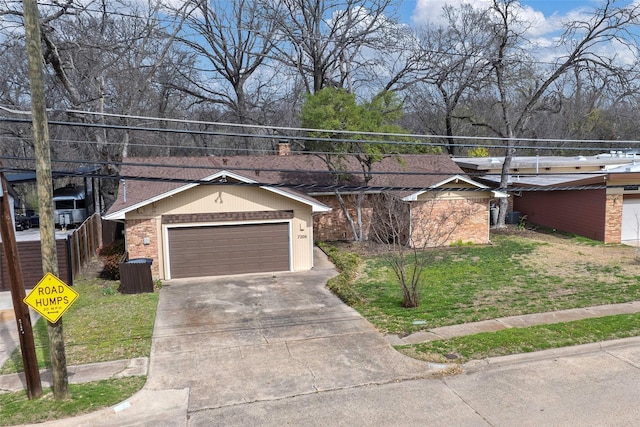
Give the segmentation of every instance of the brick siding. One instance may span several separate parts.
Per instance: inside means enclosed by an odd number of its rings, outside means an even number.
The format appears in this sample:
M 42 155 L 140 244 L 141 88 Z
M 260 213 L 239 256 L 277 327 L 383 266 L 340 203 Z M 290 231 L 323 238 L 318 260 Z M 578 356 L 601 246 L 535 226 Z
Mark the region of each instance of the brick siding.
M 487 198 L 481 199 L 438 200 L 434 209 L 429 202 L 413 203 L 412 216 L 414 222 L 413 231 L 419 230 L 431 236 L 418 239 L 430 238 L 432 241 L 428 246 L 448 245 L 458 241 L 480 244 L 488 244 L 489 203 Z M 335 196 L 314 196 L 318 201 L 333 208 L 331 212 L 314 217 L 314 236 L 317 241 L 327 241 L 353 240 L 353 233 Z M 365 238 L 369 238 L 370 224 L 373 212 L 370 197 L 376 197 L 372 195 L 365 201 L 362 214 Z M 355 203 L 356 195 L 343 196 L 354 221 L 356 217 Z M 447 224 L 439 229 L 435 226 L 441 218 L 447 218 Z M 446 233 L 446 240 L 436 242 L 436 234 L 440 234 L 440 240 Z M 433 224 L 431 228 L 421 224 Z
M 331 241 L 354 240 L 353 232 L 336 197 L 331 195 L 329 196 L 315 196 L 316 200 L 332 208 L 332 211 L 314 216 L 314 238 L 318 241 Z M 370 196 L 366 196 L 362 210 L 362 219 L 365 239 L 368 237 L 372 212 L 370 201 Z M 356 222 L 356 203 L 357 195 L 342 195 L 348 210 L 351 217 Z
M 411 211 L 412 225 L 412 242 L 415 247 L 428 247 L 447 246 L 457 242 L 480 244 L 488 244 L 489 205 L 488 199 L 451 199 L 420 202 L 413 203 Z
M 133 219 L 127 220 L 126 227 L 127 245 L 126 249 L 129 254 L 129 258 L 149 258 L 153 259 L 153 263 L 151 267 L 152 274 L 155 278 L 160 276 L 158 255 L 157 219 Z M 145 246 L 144 241 L 145 237 L 149 239 L 149 244 Z

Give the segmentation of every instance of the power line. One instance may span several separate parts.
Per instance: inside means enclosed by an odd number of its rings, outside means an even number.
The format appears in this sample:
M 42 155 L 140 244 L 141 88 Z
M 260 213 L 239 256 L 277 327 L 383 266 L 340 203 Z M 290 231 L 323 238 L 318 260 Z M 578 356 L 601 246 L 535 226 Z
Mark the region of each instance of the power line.
M 240 153 L 263 155 L 276 152 L 278 148 L 251 148 L 216 146 L 183 145 L 167 143 L 155 143 L 130 141 L 126 144 L 130 147 L 169 149 L 178 149 L 184 151 L 213 152 L 208 155 L 221 155 L 225 152 Z M 602 147 L 549 146 L 534 145 L 530 146 L 518 145 L 516 149 L 546 151 L 554 151 L 558 150 L 580 152 L 588 151 L 599 152 L 615 150 L 619 152 L 620 148 Z M 80 145 L 95 145 L 122 146 L 123 142 L 109 141 L 100 142 L 93 140 L 61 139 L 51 138 L 52 142 L 64 143 Z M 321 155 L 352 155 L 360 154 L 356 152 L 297 150 L 292 154 Z M 457 148 L 474 148 L 479 147 L 501 149 L 506 148 L 502 145 L 474 144 L 455 143 Z M 444 143 L 431 143 L 397 142 L 401 146 L 427 146 L 439 148 L 443 147 Z M 0 136 L 0 140 L 32 141 L 32 137 L 18 137 Z M 296 142 L 297 138 L 273 137 L 271 138 Z M 242 134 L 244 138 L 251 138 L 255 134 Z M 346 142 L 346 140 L 331 139 L 331 142 Z M 384 141 L 372 141 L 371 143 L 388 144 Z M 602 140 L 601 142 L 613 143 L 618 141 Z M 634 141 L 634 143 L 640 143 L 640 141 Z M 360 143 L 365 141 L 356 140 Z
M 84 114 L 151 121 L 172 122 L 176 123 L 269 130 L 279 130 L 295 132 L 376 136 L 382 138 L 406 138 L 429 139 L 475 141 L 499 141 L 510 142 L 514 139 L 499 137 L 465 136 L 461 135 L 451 136 L 432 134 L 413 134 L 339 130 L 287 127 L 264 125 L 254 125 L 223 122 L 214 122 L 180 119 L 171 119 L 148 116 L 141 116 L 107 113 L 101 113 L 78 110 L 61 110 L 69 114 Z M 411 141 L 332 138 L 297 135 L 275 134 L 260 134 L 182 129 L 153 128 L 128 125 L 121 125 L 60 121 L 52 121 L 48 123 L 63 126 L 83 127 L 164 133 L 176 133 L 196 135 L 221 136 L 248 138 L 294 140 L 337 143 L 357 143 L 399 145 L 417 145 L 441 147 L 444 142 L 425 142 Z M 526 138 L 515 138 L 516 141 L 542 143 L 578 143 L 625 144 L 634 145 L 640 144 L 640 140 L 610 140 L 576 139 Z M 517 145 L 521 149 L 565 149 L 602 151 L 604 147 L 594 147 L 572 148 L 560 146 L 546 147 Z M 30 120 L 0 116 L 0 122 L 30 123 Z M 13 110 L 0 105 L 0 109 L 16 114 L 29 115 L 27 111 Z M 478 144 L 466 144 L 454 143 L 459 147 L 474 147 Z M 488 148 L 505 148 L 505 145 L 482 145 Z
M 352 193 L 364 191 L 369 192 L 413 192 L 426 190 L 431 191 L 507 191 L 511 192 L 595 190 L 611 188 L 625 188 L 625 185 L 608 185 L 604 184 L 582 185 L 559 185 L 553 186 L 533 185 L 525 187 L 510 187 L 506 189 L 493 187 L 481 188 L 433 188 L 421 186 L 370 185 L 350 184 L 324 184 L 305 182 L 287 182 L 285 177 L 282 182 L 263 181 L 250 183 L 236 182 L 224 180 L 212 181 L 203 178 L 173 178 L 153 176 L 142 174 L 135 175 L 117 174 L 108 174 L 93 172 L 85 170 L 54 170 L 53 174 L 55 178 L 66 177 L 90 178 L 132 181 L 159 182 L 177 184 L 190 184 L 262 186 L 282 188 L 305 191 L 312 193 L 333 192 L 348 192 Z M 116 163 L 108 162 L 96 162 L 72 161 L 61 159 L 54 159 L 52 163 L 68 163 L 100 165 L 148 167 L 149 168 L 199 169 L 208 171 L 227 172 L 252 172 L 258 177 L 256 171 L 313 175 L 336 175 L 329 170 L 266 168 L 231 167 L 224 165 L 199 166 L 157 163 L 123 162 Z M 372 175 L 403 176 L 411 175 L 416 176 L 453 176 L 453 172 L 405 172 L 401 171 L 393 172 L 372 171 Z M 577 179 L 581 176 L 606 175 L 605 171 L 572 172 L 553 173 L 547 175 L 573 177 Z M 34 169 L 29 167 L 5 167 L 1 171 L 32 173 Z M 499 176 L 499 173 L 461 173 L 467 176 L 480 179 L 484 176 Z M 546 174 L 522 173 L 513 173 L 509 175 L 524 177 L 544 177 Z M 339 173 L 360 176 L 362 171 L 338 171 Z M 18 157 L 3 157 L 7 160 L 26 160 Z
M 232 172 L 268 172 L 288 174 L 314 174 L 323 175 L 342 174 L 359 176 L 363 174 L 362 170 L 348 170 L 350 169 L 332 171 L 328 169 L 297 169 L 265 167 L 248 167 L 224 165 L 188 165 L 173 163 L 144 162 L 110 161 L 93 161 L 53 158 L 51 163 L 60 164 L 75 164 L 97 166 L 115 166 L 119 167 L 132 166 L 132 167 L 198 170 L 210 171 L 215 170 L 222 170 Z M 444 172 L 430 171 L 374 171 L 369 172 L 374 176 L 450 176 L 456 174 L 449 171 Z M 555 172 L 551 174 L 522 173 L 514 172 L 508 175 L 521 177 L 532 176 L 542 177 L 546 175 L 561 176 L 590 176 L 596 174 L 606 174 L 606 171 L 569 171 L 567 172 Z M 471 177 L 494 176 L 500 176 L 500 172 L 460 172 Z M 1 156 L 2 161 L 35 161 L 34 157 L 30 158 L 11 156 Z M 22 168 L 14 166 L 2 168 L 3 170 L 24 171 L 31 171 L 29 167 Z M 76 173 L 71 170 L 64 173 Z M 79 172 L 84 174 L 89 172 Z
M 624 188 L 626 185 L 611 185 L 601 184 L 595 185 L 537 186 L 525 187 L 493 188 L 446 187 L 436 188 L 421 186 L 377 186 L 304 183 L 240 182 L 225 180 L 219 180 L 213 181 L 201 179 L 172 178 L 137 175 L 119 175 L 58 170 L 52 170 L 54 177 L 66 176 L 87 178 L 110 179 L 124 181 L 133 181 L 156 182 L 178 184 L 192 184 L 218 186 L 271 187 L 295 190 L 303 190 L 311 193 L 316 192 L 347 192 L 351 193 L 364 191 L 369 192 L 412 192 L 423 191 L 448 192 L 452 191 L 475 192 L 497 191 L 524 192 L 573 191 L 580 190 L 597 190 L 617 188 Z M 3 171 L 35 172 L 35 169 L 3 167 Z

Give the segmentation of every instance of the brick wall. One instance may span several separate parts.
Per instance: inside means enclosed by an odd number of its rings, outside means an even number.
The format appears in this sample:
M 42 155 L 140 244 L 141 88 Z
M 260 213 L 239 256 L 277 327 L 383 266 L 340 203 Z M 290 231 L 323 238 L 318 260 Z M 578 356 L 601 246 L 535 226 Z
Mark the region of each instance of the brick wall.
M 314 216 L 314 238 L 318 241 L 327 241 L 354 240 L 353 233 L 336 196 L 314 196 L 318 201 L 332 208 L 332 211 Z M 362 219 L 365 239 L 369 233 L 372 210 L 370 202 L 370 196 L 366 196 L 362 210 Z M 352 220 L 356 221 L 356 203 L 357 195 L 342 195 Z
M 479 199 L 440 200 L 433 204 L 429 202 L 412 203 L 412 213 L 414 237 L 418 239 L 418 245 L 422 246 L 424 240 L 431 240 L 426 246 L 436 246 L 447 245 L 459 241 L 480 244 L 488 244 L 489 204 L 487 198 Z M 315 196 L 318 201 L 332 207 L 332 211 L 314 217 L 314 236 L 317 241 L 324 241 L 353 240 L 353 234 L 336 197 L 332 196 Z M 362 211 L 365 238 L 369 238 L 370 224 L 372 215 L 371 198 L 376 195 L 370 195 L 365 202 Z M 356 218 L 356 195 L 343 196 L 353 220 Z
M 489 235 L 488 231 L 489 223 L 489 206 L 488 199 L 452 199 L 450 200 L 434 200 L 412 203 L 411 217 L 412 221 L 412 241 L 415 247 L 427 247 L 446 246 L 457 242 L 481 244 L 488 243 Z
M 621 243 L 622 233 L 622 220 L 623 198 L 621 194 L 611 194 L 606 195 L 605 206 L 605 220 L 604 243 Z
M 149 258 L 153 259 L 153 263 L 151 267 L 152 274 L 156 277 L 160 276 L 159 272 L 157 223 L 157 219 L 129 219 L 126 224 L 126 249 L 129 254 L 129 258 Z M 145 237 L 149 239 L 149 244 L 145 245 L 144 241 Z

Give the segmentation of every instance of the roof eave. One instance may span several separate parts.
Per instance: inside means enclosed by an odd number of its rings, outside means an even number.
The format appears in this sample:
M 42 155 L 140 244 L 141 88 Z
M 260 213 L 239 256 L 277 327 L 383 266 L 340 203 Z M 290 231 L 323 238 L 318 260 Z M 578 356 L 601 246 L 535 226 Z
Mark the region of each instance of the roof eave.
M 189 184 L 161 194 L 145 200 L 141 202 L 135 204 L 106 215 L 103 218 L 107 220 L 125 219 L 125 215 L 130 212 L 158 201 L 163 199 L 174 195 L 186 190 L 194 187 L 199 184 Z
M 487 186 L 462 175 L 456 174 L 440 182 L 428 187 L 427 189 L 419 191 L 403 198 L 402 201 L 417 201 L 420 196 L 425 193 L 438 188 L 453 181 L 462 181 L 470 185 L 472 185 L 480 189 L 490 191 L 490 188 Z M 502 198 L 503 197 L 508 197 L 506 193 L 501 192 L 492 190 L 494 197 Z
M 292 199 L 309 206 L 312 208 L 312 213 L 321 213 L 328 212 L 333 209 L 321 203 L 312 201 L 296 195 L 289 192 L 280 188 L 267 186 L 261 186 L 260 188 L 267 190 L 288 198 Z
M 199 185 L 199 183 L 191 183 L 161 194 L 124 208 L 104 216 L 104 220 L 124 220 L 127 213 L 187 190 Z M 323 204 L 314 202 L 291 193 L 285 190 L 268 186 L 259 187 L 267 190 L 308 205 L 312 208 L 312 213 L 322 213 L 331 211 L 331 208 Z M 217 179 L 222 179 L 231 178 L 249 184 L 254 184 L 258 182 L 236 173 L 223 170 L 202 179 L 199 181 L 213 181 Z
M 107 220 L 125 219 L 126 212 L 127 213 L 163 199 L 174 195 L 199 185 L 198 183 L 190 183 L 150 198 L 130 206 L 124 208 L 102 217 Z M 236 174 L 224 171 L 221 171 L 201 179 L 201 181 L 212 181 L 218 178 L 224 178 L 229 177 L 241 180 L 247 182 L 252 182 L 244 177 L 241 178 Z

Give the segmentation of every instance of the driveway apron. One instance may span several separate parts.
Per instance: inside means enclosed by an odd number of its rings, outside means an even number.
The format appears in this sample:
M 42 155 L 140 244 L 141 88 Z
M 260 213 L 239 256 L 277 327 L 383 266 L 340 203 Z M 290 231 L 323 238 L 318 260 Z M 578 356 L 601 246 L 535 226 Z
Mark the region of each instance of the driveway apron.
M 335 274 L 335 270 L 321 267 L 308 272 L 225 277 L 202 280 L 169 281 L 162 289 L 155 326 L 147 390 L 189 389 L 189 412 L 252 402 L 271 400 L 319 392 L 422 377 L 429 375 L 428 364 L 398 354 L 375 329 L 353 309 L 345 305 L 325 288 L 326 281 Z

